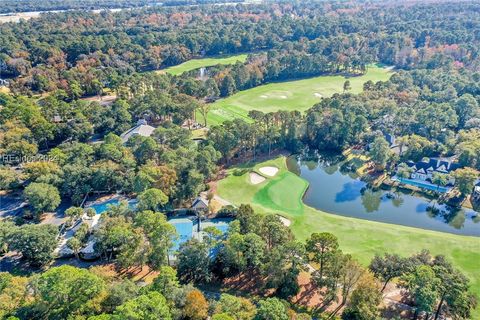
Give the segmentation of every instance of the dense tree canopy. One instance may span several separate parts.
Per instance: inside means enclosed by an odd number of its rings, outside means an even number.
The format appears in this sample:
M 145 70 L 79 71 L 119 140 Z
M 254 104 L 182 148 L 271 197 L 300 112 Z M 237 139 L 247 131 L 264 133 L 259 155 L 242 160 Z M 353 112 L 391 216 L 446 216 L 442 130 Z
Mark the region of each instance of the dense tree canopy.
M 298 241 L 277 215 L 262 215 L 247 204 L 219 211 L 234 219 L 225 235 L 214 227 L 205 228 L 200 235 L 178 246 L 176 229 L 166 220 L 204 191 L 212 201 L 211 182 L 224 174 L 223 167 L 281 152 L 362 149 L 379 170 L 398 166 L 398 176 L 408 178 L 412 171 L 405 163 L 444 155 L 458 160 L 459 168 L 451 176 L 435 174 L 431 182 L 440 187 L 454 177 L 456 189 L 465 197 L 473 191 L 480 167 L 480 4 L 475 1 L 426 3 L 303 1 L 210 5 L 214 0 L 166 0 L 162 6 L 149 0 L 22 1 L 0 0 L 0 12 L 82 9 L 41 15 L 28 21 L 0 24 L 0 85 L 8 79 L 8 90 L 0 87 L 0 195 L 15 195 L 29 205 L 10 221 L 0 221 L 0 255 L 41 272 L 24 277 L 0 272 L 0 318 L 21 319 L 214 319 L 219 320 L 280 319 L 311 319 L 309 314 L 297 314 L 292 304 L 302 289 L 298 280 L 301 272 L 309 271 L 311 289 L 322 302 L 314 311 L 317 318 L 378 319 L 383 290 L 397 283 L 417 314 L 423 313 L 434 318 L 470 319 L 478 300 L 469 290 L 469 280 L 443 257 L 424 252 L 405 258 L 392 252 L 374 257 L 368 270 L 350 255 L 342 252 L 338 237 L 326 232 L 313 233 L 303 242 Z M 347 78 L 336 95 L 322 98 L 306 112 L 292 111 L 265 112 L 256 110 L 210 127 L 207 118 L 214 100 L 268 83 L 321 75 L 341 75 Z M 81 263 L 82 251 L 89 242 L 100 256 L 100 267 L 50 266 L 62 238 L 75 224 L 75 235 L 64 244 Z M 160 70 L 195 58 L 247 52 L 245 62 L 206 67 L 201 78 L 197 69 L 175 76 Z M 125 201 L 110 207 L 100 216 L 81 207 L 90 196 L 119 193 L 138 199 L 135 209 Z M 353 77 L 368 73 L 372 63 L 382 63 L 395 69 L 389 81 L 365 82 L 362 93 L 353 89 Z M 244 297 L 210 291 L 233 279 L 255 281 L 259 296 L 252 292 Z M 65 224 L 60 227 L 26 218 L 57 210 L 61 202 L 73 204 L 65 212 Z M 151 125 L 151 134 L 129 134 L 132 127 Z M 94 8 L 138 8 L 130 10 L 93 12 Z M 387 136 L 396 138 L 395 153 Z M 132 274 L 142 278 L 127 279 Z

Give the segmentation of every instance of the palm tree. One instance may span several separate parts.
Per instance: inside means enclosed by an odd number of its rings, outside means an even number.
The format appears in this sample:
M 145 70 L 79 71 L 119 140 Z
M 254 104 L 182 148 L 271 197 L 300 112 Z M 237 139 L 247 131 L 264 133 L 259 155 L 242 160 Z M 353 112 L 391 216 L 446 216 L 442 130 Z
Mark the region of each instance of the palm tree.
M 444 186 L 448 183 L 449 177 L 448 179 L 448 175 L 436 172 L 434 172 L 431 179 L 432 183 L 436 185 L 437 186 L 437 190 L 436 191 L 438 192 L 440 186 Z M 434 201 L 431 210 L 433 211 L 436 209 L 435 200 Z
M 199 110 L 202 115 L 204 122 L 204 126 L 207 127 L 207 120 L 208 114 L 210 110 L 211 104 L 203 103 L 201 103 L 199 109 Z M 194 113 L 195 115 L 195 110 Z
M 444 186 L 448 183 L 449 177 L 448 179 L 448 175 L 441 173 L 436 172 L 434 173 L 433 174 L 431 180 L 433 184 L 435 184 L 437 187 L 437 191 L 438 191 L 440 186 Z
M 396 175 L 400 178 L 399 180 L 400 184 L 402 183 L 402 179 L 406 179 L 410 178 L 411 174 L 413 173 L 413 169 L 409 167 L 404 163 L 401 163 L 398 167 Z
M 409 139 L 408 136 L 401 136 L 403 137 L 398 137 L 396 140 L 396 142 L 399 148 L 399 156 L 402 156 L 403 154 L 403 150 L 405 146 L 408 142 Z

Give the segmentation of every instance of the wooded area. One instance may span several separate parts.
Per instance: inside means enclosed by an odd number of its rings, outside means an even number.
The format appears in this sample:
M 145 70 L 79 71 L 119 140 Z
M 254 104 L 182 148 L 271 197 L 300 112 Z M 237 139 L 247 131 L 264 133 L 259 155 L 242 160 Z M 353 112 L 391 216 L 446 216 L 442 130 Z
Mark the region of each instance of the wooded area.
M 401 257 L 392 251 L 375 257 L 367 269 L 348 253 L 341 252 L 336 235 L 320 232 L 312 234 L 306 242 L 300 242 L 276 215 L 259 215 L 248 204 L 224 207 L 217 215 L 234 219 L 225 235 L 212 226 L 201 239 L 193 238 L 179 246 L 174 270 L 169 257 L 178 236 L 166 216 L 186 207 L 203 191 L 213 198 L 209 183 L 220 178 L 225 167 L 270 156 L 276 152 L 332 151 L 339 152 L 353 147 L 364 148 L 380 173 L 402 168 L 402 163 L 433 157 L 455 157 L 460 168 L 452 173 L 462 201 L 473 192 L 480 168 L 480 4 L 476 2 L 451 2 L 399 4 L 375 2 L 267 2 L 258 4 L 173 6 L 178 2 L 167 2 L 165 6 L 151 6 L 147 0 L 134 4 L 148 7 L 112 12 L 75 11 L 44 14 L 28 21 L 0 24 L 0 78 L 7 80 L 10 93 L 0 93 L 0 195 L 18 194 L 25 206 L 19 215 L 0 221 L 0 253 L 8 260 L 13 252 L 21 256 L 22 269 L 0 274 L 0 319 L 207 319 L 309 319 L 313 316 L 328 319 L 379 319 L 381 311 L 382 290 L 395 278 L 411 306 L 414 317 L 472 319 L 477 301 L 469 285 L 472 280 L 478 293 L 478 279 L 467 279 L 446 257 L 422 251 L 411 257 Z M 206 120 L 213 101 L 265 84 L 325 75 L 362 76 L 373 62 L 396 68 L 388 81 L 364 82 L 362 93 L 354 94 L 347 79 L 342 92 L 322 99 L 306 111 L 249 112 L 248 119 L 239 118 L 209 127 L 195 118 L 200 113 Z M 50 268 L 61 232 L 57 226 L 42 223 L 45 212 L 54 212 L 65 202 L 63 230 L 96 215 L 81 207 L 90 195 L 120 193 L 139 200 L 135 210 L 124 202 L 103 212 L 95 229 L 83 224 L 66 245 L 76 254 L 93 238 L 103 265 L 111 266 L 115 271 L 97 266 L 88 269 L 65 266 Z M 206 67 L 201 78 L 197 69 L 177 75 L 152 72 L 196 58 L 242 53 L 249 55 L 245 61 Z M 1 10 L 61 10 L 98 8 L 96 1 L 61 1 L 64 8 L 52 0 L 30 9 L 31 3 L 0 0 Z M 313 268 L 311 280 L 323 300 L 314 308 L 304 308 L 291 301 L 301 291 L 297 279 L 301 272 Z M 257 285 L 243 299 L 217 290 L 230 278 L 242 280 L 255 278 Z M 156 277 L 146 285 L 119 276 L 145 270 Z M 103 1 L 102 7 L 128 8 L 134 5 L 130 0 Z M 133 128 L 149 125 L 152 131 L 148 134 L 125 135 Z M 385 135 L 396 136 L 400 152 L 393 153 Z M 193 128 L 205 129 L 205 137 L 193 140 Z M 438 185 L 446 184 L 446 177 L 438 177 Z M 112 102 L 101 100 L 107 95 L 113 96 Z M 204 217 L 196 211 L 198 221 Z

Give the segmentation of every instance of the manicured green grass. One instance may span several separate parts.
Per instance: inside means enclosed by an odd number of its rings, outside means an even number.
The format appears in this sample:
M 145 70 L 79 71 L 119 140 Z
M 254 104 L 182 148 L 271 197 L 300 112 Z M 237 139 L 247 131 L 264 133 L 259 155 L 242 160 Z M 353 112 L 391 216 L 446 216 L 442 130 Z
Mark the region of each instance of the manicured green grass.
M 248 54 L 240 54 L 240 55 L 217 57 L 213 58 L 193 59 L 185 62 L 179 65 L 173 66 L 159 71 L 166 72 L 173 75 L 179 75 L 185 72 L 201 68 L 202 67 L 206 67 L 213 66 L 218 64 L 227 65 L 234 64 L 237 62 L 245 62 L 247 58 Z
M 302 214 L 303 210 L 302 198 L 303 194 L 308 186 L 307 182 L 297 177 L 296 175 L 290 172 L 283 172 L 278 175 L 278 178 L 271 181 L 263 188 L 261 189 L 254 195 L 253 202 L 263 206 L 270 206 L 272 209 L 286 211 L 291 214 Z M 288 189 L 288 193 L 284 192 Z
M 375 65 L 371 65 L 365 75 L 347 78 L 341 75 L 329 76 L 323 76 L 300 80 L 293 81 L 272 83 L 260 86 L 247 90 L 239 92 L 227 98 L 219 100 L 213 104 L 207 119 L 209 125 L 213 125 L 221 123 L 226 120 L 232 120 L 235 118 L 242 118 L 249 121 L 248 114 L 249 110 L 257 110 L 265 112 L 272 112 L 281 110 L 294 111 L 292 110 L 305 111 L 320 101 L 321 97 L 329 97 L 336 93 L 342 93 L 344 83 L 347 79 L 350 80 L 352 93 L 360 93 L 363 89 L 363 84 L 369 80 L 376 82 L 388 80 L 393 73 L 390 68 L 385 68 Z M 203 117 L 198 113 L 198 120 L 203 123 Z
M 326 213 L 304 205 L 301 199 L 304 191 L 308 184 L 305 180 L 289 172 L 286 166 L 285 157 L 281 157 L 263 163 L 248 165 L 244 165 L 242 169 L 231 169 L 227 178 L 219 181 L 218 186 L 219 195 L 237 205 L 244 203 L 250 203 L 256 211 L 267 214 L 274 213 L 280 214 L 292 220 L 291 228 L 298 239 L 304 240 L 314 232 L 331 232 L 338 237 L 342 250 L 353 255 L 366 266 L 374 255 L 387 252 L 400 254 L 406 256 L 427 248 L 433 254 L 443 254 L 471 279 L 472 289 L 480 298 L 480 238 L 445 233 L 371 221 L 352 218 Z M 249 172 L 264 166 L 275 166 L 280 169 L 276 176 L 256 185 L 252 185 L 249 181 Z M 480 309 L 476 311 L 474 319 L 480 319 Z M 237 175 L 232 174 L 237 170 Z

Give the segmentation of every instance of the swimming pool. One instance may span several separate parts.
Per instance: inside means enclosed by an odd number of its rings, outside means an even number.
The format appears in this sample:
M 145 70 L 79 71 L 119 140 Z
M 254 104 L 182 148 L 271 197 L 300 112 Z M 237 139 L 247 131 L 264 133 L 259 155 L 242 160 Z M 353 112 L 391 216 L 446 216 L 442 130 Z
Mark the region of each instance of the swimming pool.
M 426 182 L 416 180 L 401 178 L 396 177 L 393 179 L 402 183 L 411 185 L 430 190 L 439 192 L 444 193 L 449 192 L 450 188 L 442 186 L 437 186 L 425 181 Z
M 91 205 L 87 206 L 87 208 L 92 208 L 97 212 L 95 213 L 100 214 L 108 210 L 109 206 L 117 205 L 119 204 L 121 200 L 126 200 L 121 198 L 116 197 L 102 202 L 95 203 Z M 137 204 L 137 200 L 127 200 L 129 207 L 134 210 Z

